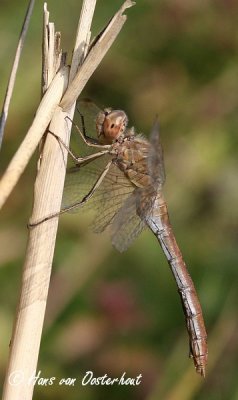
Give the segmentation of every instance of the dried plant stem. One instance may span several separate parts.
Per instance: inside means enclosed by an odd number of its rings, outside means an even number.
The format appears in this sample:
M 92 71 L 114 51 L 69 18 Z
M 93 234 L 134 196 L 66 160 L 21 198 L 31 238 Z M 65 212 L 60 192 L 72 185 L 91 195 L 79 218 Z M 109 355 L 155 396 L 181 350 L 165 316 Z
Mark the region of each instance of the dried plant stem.
M 42 58 L 42 94 L 44 94 L 49 86 L 56 73 L 60 67 L 60 65 L 64 64 L 62 58 L 62 52 L 60 46 L 60 41 L 61 37 L 60 32 L 55 32 L 55 26 L 53 22 L 49 22 L 49 13 L 47 9 L 47 2 L 44 5 L 43 31 L 43 35 Z
M 78 26 L 77 32 L 72 61 L 69 80 L 71 82 L 75 76 L 78 69 L 81 64 L 82 64 L 87 53 L 89 41 L 91 36 L 91 23 L 95 9 L 96 4 L 96 0 L 91 0 L 90 2 L 86 1 L 83 1 L 81 14 Z
M 80 93 L 81 93 L 87 82 L 97 67 L 116 38 L 124 24 L 128 16 L 122 14 L 124 11 L 136 3 L 130 0 L 126 0 L 122 6 L 99 36 L 96 39 L 92 44 L 89 52 L 84 62 L 77 72 L 74 78 L 68 88 L 60 104 L 63 110 L 68 110 L 77 99 Z
M 9 107 L 14 87 L 17 72 L 21 54 L 25 39 L 29 25 L 30 20 L 34 6 L 35 0 L 30 0 L 29 3 L 24 21 L 20 35 L 16 52 L 10 76 L 6 93 L 0 120 L 0 150 L 2 142 L 5 126 L 8 114 Z
M 20 399 L 31 400 L 34 387 L 34 379 L 38 356 L 50 277 L 54 248 L 54 243 L 57 231 L 58 220 L 54 219 L 48 224 L 43 224 L 35 229 L 31 230 L 29 235 L 26 255 L 23 272 L 21 294 L 11 343 L 9 363 L 7 372 L 3 397 L 4 400 L 16 400 Z M 45 145 L 40 168 L 35 187 L 35 201 L 33 211 L 33 217 L 42 216 L 45 211 L 52 212 L 55 207 L 59 210 L 61 202 L 61 197 L 57 195 L 57 185 L 63 186 L 64 179 L 64 175 L 57 173 L 61 170 L 65 170 L 66 155 L 64 150 L 60 151 L 59 146 L 54 145 L 56 141 L 52 136 L 48 135 Z M 65 138 L 65 121 L 64 116 L 60 108 L 57 108 L 51 124 L 51 129 L 55 129 L 60 137 Z M 47 204 L 43 203 L 46 198 L 48 199 Z M 48 172 L 49 168 L 51 171 L 50 175 Z
M 34 120 L 22 143 L 12 159 L 0 182 L 0 209 L 15 186 L 35 150 L 49 123 L 67 85 L 68 79 L 68 68 L 64 66 L 57 74 L 51 84 L 48 91 L 43 98 L 39 106 Z
M 28 400 L 32 398 L 34 380 L 30 379 L 35 376 L 41 336 L 49 285 L 54 248 L 58 223 L 58 219 L 54 218 L 30 230 L 23 272 L 21 294 L 15 323 L 10 351 L 9 363 L 5 383 L 3 400 L 16 400 L 21 399 Z M 76 99 L 92 74 L 115 39 L 125 21 L 126 16 L 122 16 L 123 11 L 133 3 L 129 0 L 126 1 L 120 10 L 95 42 L 86 58 L 85 57 L 88 46 L 92 18 L 96 0 L 84 0 L 77 36 L 70 76 L 71 82 L 65 104 L 67 108 L 67 114 L 60 107 L 56 107 L 49 129 L 54 132 L 68 145 L 70 133 L 64 117 L 68 115 L 72 118 Z M 43 149 L 40 166 L 35 185 L 32 221 L 38 220 L 47 215 L 60 210 L 67 159 L 67 151 L 60 146 L 58 142 L 52 135 L 48 135 Z M 7 188 L 4 195 L 0 201 L 0 207 L 10 192 L 17 180 L 20 156 L 18 154 L 17 162 L 13 160 L 6 173 L 6 177 L 13 175 L 12 182 L 7 187 L 7 178 L 3 179 L 2 189 Z M 35 139 L 34 144 L 30 146 L 30 151 L 24 144 L 27 155 L 21 163 L 20 174 L 26 165 L 26 161 L 32 153 L 37 144 Z M 15 386 L 8 381 L 16 371 L 21 371 L 21 383 Z M 38 142 L 46 125 L 41 123 L 37 138 Z M 46 98 L 56 78 L 54 78 L 42 101 Z M 43 83 L 46 88 L 48 84 L 43 77 Z M 79 85 L 75 92 L 75 84 Z M 86 68 L 82 68 L 86 62 Z

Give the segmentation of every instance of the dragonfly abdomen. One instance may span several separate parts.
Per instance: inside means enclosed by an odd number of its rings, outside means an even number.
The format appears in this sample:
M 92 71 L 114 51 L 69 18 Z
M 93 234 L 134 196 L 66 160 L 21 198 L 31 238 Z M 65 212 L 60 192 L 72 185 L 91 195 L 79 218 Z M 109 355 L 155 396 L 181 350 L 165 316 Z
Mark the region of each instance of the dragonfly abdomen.
M 157 238 L 166 257 L 176 282 L 182 303 L 189 336 L 190 351 L 190 355 L 193 359 L 195 367 L 197 372 L 204 376 L 208 353 L 207 348 L 207 336 L 201 308 L 193 282 L 189 274 L 181 253 L 176 241 L 170 222 L 166 204 L 161 193 L 158 193 L 154 201 L 151 211 L 144 220 Z

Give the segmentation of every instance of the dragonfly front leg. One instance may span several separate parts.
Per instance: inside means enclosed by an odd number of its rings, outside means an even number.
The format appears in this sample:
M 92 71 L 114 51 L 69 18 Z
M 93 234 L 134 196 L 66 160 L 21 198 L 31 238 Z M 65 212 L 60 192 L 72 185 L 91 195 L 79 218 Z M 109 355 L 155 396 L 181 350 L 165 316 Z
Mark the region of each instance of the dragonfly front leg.
M 101 144 L 99 144 L 98 140 L 92 138 L 86 135 L 85 127 L 83 122 L 83 132 L 81 132 L 81 131 L 77 125 L 67 116 L 64 118 L 67 119 L 73 124 L 80 135 L 85 144 L 90 147 L 100 148 L 109 149 L 111 148 L 111 145 Z
M 68 153 L 77 165 L 81 165 L 81 166 L 85 165 L 90 162 L 95 160 L 110 152 L 110 150 L 108 149 L 83 157 L 79 157 L 74 154 L 71 150 L 62 140 L 62 139 L 51 131 L 49 130 L 48 132 L 55 137 L 60 144 L 66 149 Z

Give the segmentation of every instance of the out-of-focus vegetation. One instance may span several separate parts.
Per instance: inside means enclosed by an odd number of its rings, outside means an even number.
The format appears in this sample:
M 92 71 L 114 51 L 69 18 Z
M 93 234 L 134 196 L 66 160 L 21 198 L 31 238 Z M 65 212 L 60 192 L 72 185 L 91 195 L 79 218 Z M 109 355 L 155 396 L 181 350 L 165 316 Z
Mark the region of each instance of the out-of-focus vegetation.
M 168 266 L 154 237 L 150 232 L 145 232 L 125 254 L 119 254 L 112 248 L 107 235 L 94 235 L 89 228 L 90 219 L 85 215 L 68 215 L 61 218 L 38 369 L 43 377 L 78 377 L 75 387 L 55 385 L 35 388 L 35 399 L 123 399 L 200 399 L 238 399 L 237 369 L 238 365 L 237 313 L 238 259 L 238 167 L 237 163 L 238 143 L 238 32 L 237 25 L 238 3 L 233 0 L 198 1 L 194 0 L 138 0 L 136 7 L 127 11 L 129 18 L 119 37 L 84 91 L 83 95 L 91 98 L 100 105 L 126 109 L 131 122 L 141 132 L 148 134 L 155 115 L 159 114 L 167 177 L 165 192 L 176 236 L 188 265 L 200 298 L 208 331 L 209 362 L 205 381 L 196 375 L 192 363 L 188 358 L 188 340 L 180 300 Z M 36 156 L 24 174 L 1 213 L 0 238 L 0 324 L 1 328 L 0 341 L 1 352 L 0 373 L 2 383 L 7 360 L 8 347 L 18 295 L 27 236 L 26 226 L 31 209 Z M 30 125 L 40 98 L 42 1 L 37 1 L 20 67 L 1 154 L 1 171 L 3 172 Z M 27 2 L 1 0 L 0 5 L 0 51 L 1 101 L 3 98 L 10 67 Z M 48 5 L 52 19 L 62 34 L 63 48 L 71 54 L 81 1 L 70 0 L 66 2 L 49 0 Z M 136 387 L 118 386 L 81 386 L 80 379 L 90 369 L 98 376 L 107 375 L 118 378 L 124 371 L 132 377 L 142 374 L 142 384 Z M 93 29 L 95 35 L 122 2 L 105 0 L 98 2 Z

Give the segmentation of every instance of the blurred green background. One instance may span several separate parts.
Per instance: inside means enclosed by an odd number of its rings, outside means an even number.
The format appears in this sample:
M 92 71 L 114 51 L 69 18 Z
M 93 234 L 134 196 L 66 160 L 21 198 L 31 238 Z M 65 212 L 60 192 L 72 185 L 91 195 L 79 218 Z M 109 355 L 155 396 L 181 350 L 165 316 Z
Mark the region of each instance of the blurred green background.
M 90 218 L 86 215 L 69 215 L 61 217 L 54 260 L 49 297 L 38 366 L 42 377 L 78 377 L 77 386 L 71 387 L 54 385 L 46 387 L 35 386 L 34 400 L 66 399 L 72 400 L 117 399 L 177 400 L 192 399 L 238 399 L 238 341 L 237 337 L 238 277 L 238 206 L 237 128 L 238 124 L 238 32 L 237 25 L 238 3 L 233 0 L 198 1 L 194 0 L 138 0 L 136 6 L 127 11 L 128 20 L 118 38 L 83 92 L 83 96 L 89 97 L 99 105 L 126 109 L 132 125 L 140 132 L 149 133 L 155 114 L 159 114 L 167 177 L 164 190 L 177 239 L 189 268 L 200 298 L 208 331 L 209 359 L 206 380 L 201 379 L 195 372 L 192 361 L 188 359 L 188 341 L 182 309 L 176 287 L 165 259 L 153 235 L 149 232 L 143 233 L 126 253 L 120 254 L 113 249 L 107 234 L 95 235 L 89 229 Z M 31 212 L 36 155 L 1 211 L 0 238 L 0 349 L 0 381 L 3 382 L 8 354 L 8 348 L 18 296 L 27 236 L 26 225 Z M 40 99 L 41 47 L 43 1 L 38 0 L 36 4 L 22 57 L 0 158 L 2 173 L 22 140 L 31 122 Z M 1 101 L 3 100 L 9 72 L 26 7 L 26 2 L 0 0 L 0 51 Z M 71 54 L 81 3 L 75 0 L 61 1 L 48 0 L 51 19 L 62 34 L 62 48 Z M 81 386 L 80 380 L 87 370 L 93 370 L 96 376 L 119 377 L 125 371 L 130 378 L 142 374 L 142 384 L 136 387 L 118 386 Z M 93 26 L 93 35 L 98 32 L 123 1 L 98 1 Z

